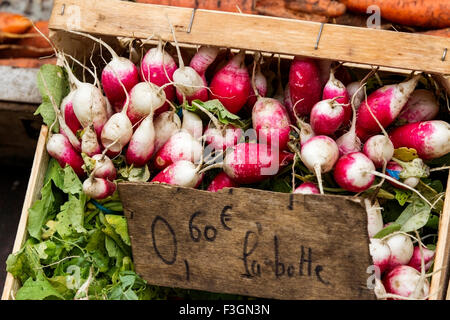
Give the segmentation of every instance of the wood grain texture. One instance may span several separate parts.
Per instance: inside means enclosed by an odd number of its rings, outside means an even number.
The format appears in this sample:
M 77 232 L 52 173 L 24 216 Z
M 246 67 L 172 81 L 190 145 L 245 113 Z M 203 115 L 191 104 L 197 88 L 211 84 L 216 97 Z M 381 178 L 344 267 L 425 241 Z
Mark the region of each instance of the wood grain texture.
M 28 210 L 40 195 L 40 191 L 42 187 L 49 160 L 49 157 L 45 147 L 47 138 L 48 130 L 47 126 L 42 126 L 37 146 L 26 194 L 21 215 L 13 248 L 13 254 L 21 249 L 27 238 L 27 232 Z M 20 287 L 20 283 L 19 280 L 15 279 L 12 274 L 8 273 L 6 278 L 2 296 L 2 300 L 11 300 Z
M 197 9 L 190 33 L 187 32 L 193 9 L 135 3 L 113 0 L 56 0 L 50 21 L 49 28 L 56 30 L 66 30 L 70 28 L 99 35 L 110 35 L 141 38 L 147 38 L 151 35 L 160 35 L 164 40 L 172 41 L 172 37 L 166 17 L 166 13 L 175 28 L 178 42 L 202 45 L 213 45 L 225 47 L 271 52 L 292 55 L 298 55 L 375 65 L 446 74 L 450 74 L 450 59 L 440 61 L 444 48 L 450 48 L 450 39 L 423 35 L 328 24 L 324 26 L 318 49 L 314 50 L 321 23 L 255 15 L 213 11 Z M 63 4 L 66 12 L 61 16 Z M 72 14 L 67 13 L 72 8 Z
M 430 300 L 441 300 L 446 299 L 446 293 L 450 288 L 448 285 L 450 278 L 450 209 L 450 172 L 449 174 L 449 178 L 447 182 L 447 186 L 443 210 L 440 217 L 438 233 L 438 240 L 436 245 L 436 249 L 433 272 L 436 272 L 431 279 L 430 294 Z
M 375 299 L 372 291 L 367 288 L 368 266 L 372 264 L 368 249 L 367 216 L 361 205 L 345 197 L 277 193 L 246 188 L 224 189 L 215 193 L 193 189 L 146 183 L 119 183 L 119 193 L 125 209 L 136 271 L 151 284 L 279 299 Z

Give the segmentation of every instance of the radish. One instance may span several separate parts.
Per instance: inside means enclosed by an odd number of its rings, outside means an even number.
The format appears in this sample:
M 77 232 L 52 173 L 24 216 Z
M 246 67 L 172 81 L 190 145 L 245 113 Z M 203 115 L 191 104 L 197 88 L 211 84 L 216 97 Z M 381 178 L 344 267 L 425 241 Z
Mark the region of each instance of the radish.
M 353 95 L 350 105 L 352 109 L 352 122 L 349 131 L 345 133 L 336 140 L 337 145 L 338 145 L 340 157 L 349 153 L 358 152 L 361 150 L 361 142 L 356 133 L 356 95 L 361 91 L 365 84 L 363 84 L 358 90 L 355 95 Z
M 154 165 L 157 169 L 161 170 L 165 168 L 175 162 L 182 160 L 187 160 L 196 163 L 200 160 L 203 151 L 202 144 L 196 139 L 188 132 L 184 130 L 180 130 L 169 138 L 167 142 L 162 146 L 156 154 L 154 161 Z
M 93 125 L 90 125 L 84 129 L 81 139 L 81 151 L 90 157 L 91 157 L 97 154 L 101 153 L 101 147 L 98 141 L 98 137 L 97 136 Z
M 70 165 L 76 174 L 81 178 L 86 175 L 82 167 L 84 163 L 83 159 L 80 155 L 73 147 L 68 138 L 62 134 L 52 134 L 50 129 L 49 132 L 51 133 L 46 146 L 48 152 L 52 157 L 56 159 L 63 169 L 66 165 Z
M 354 104 L 356 111 L 364 99 L 364 92 L 358 89 L 361 87 L 361 82 L 357 81 L 349 83 L 346 88 L 347 90 L 348 96 L 349 94 L 350 99 L 354 99 Z
M 320 101 L 314 105 L 311 111 L 310 118 L 310 123 L 313 130 L 315 134 L 320 135 L 331 135 L 335 133 L 338 128 L 342 125 L 345 118 L 345 111 L 342 105 L 336 101 L 337 97 L 332 99 L 324 100 Z
M 338 159 L 339 153 L 338 148 L 334 140 L 327 136 L 319 135 L 310 139 L 302 145 L 301 150 L 301 160 L 309 170 L 315 173 L 319 184 L 319 189 L 321 194 L 324 194 L 322 184 L 321 174 L 331 171 L 334 165 Z
M 143 120 L 133 134 L 130 140 L 126 153 L 126 161 L 128 164 L 132 164 L 136 167 L 141 167 L 145 165 L 151 158 L 154 152 L 155 148 L 155 131 L 153 123 L 153 113 L 151 113 Z
M 144 81 L 152 83 L 160 87 L 164 86 L 164 90 L 167 101 L 173 101 L 175 94 L 174 87 L 171 85 L 163 86 L 170 83 L 173 81 L 173 74 L 177 68 L 176 64 L 172 56 L 162 49 L 162 42 L 160 38 L 157 47 L 150 49 L 143 58 L 140 68 L 141 77 Z M 159 114 L 168 110 L 170 106 L 167 102 L 155 112 L 155 116 L 158 116 Z
M 114 193 L 116 189 L 116 183 L 112 182 L 107 179 L 94 177 L 95 176 L 91 176 L 83 182 L 83 192 L 90 197 L 97 200 L 106 198 Z
M 252 78 L 252 83 L 254 82 L 257 91 L 260 97 L 265 97 L 267 93 L 268 87 L 267 80 L 263 73 L 261 72 L 261 68 L 260 63 L 258 63 L 253 77 Z M 250 112 L 257 101 L 258 96 L 252 92 L 249 96 L 246 104 Z
M 391 160 L 394 154 L 394 148 L 393 144 L 389 138 L 384 135 L 376 135 L 369 138 L 364 145 L 363 150 L 364 154 L 373 162 L 376 168 L 381 168 Z
M 392 123 L 399 114 L 406 103 L 409 97 L 414 90 L 421 75 L 416 75 L 410 80 L 394 85 L 387 85 L 371 93 L 358 109 L 356 125 L 356 131 L 359 138 L 363 141 L 367 140 L 367 138 L 380 132 L 381 130 L 374 118 L 375 116 L 384 128 L 385 128 Z
M 183 129 L 190 133 L 195 139 L 199 139 L 202 136 L 203 132 L 203 123 L 200 117 L 196 114 L 187 110 L 183 109 L 182 112 L 183 117 L 181 129 Z
M 383 282 L 385 288 L 387 293 L 394 294 L 401 297 L 393 298 L 397 300 L 402 297 L 416 299 L 427 299 L 429 292 L 429 285 L 428 280 L 422 278 L 420 272 L 413 268 L 409 266 L 400 265 L 402 266 L 398 266 L 392 270 L 384 277 Z
M 430 120 L 434 119 L 437 115 L 439 111 L 439 105 L 434 95 L 431 91 L 422 89 L 418 89 L 413 92 L 408 100 L 406 105 L 398 117 L 398 121 L 402 123 L 414 123 L 422 121 Z
M 239 184 L 248 184 L 260 182 L 268 177 L 278 173 L 280 166 L 284 166 L 290 158 L 283 155 L 277 152 L 266 145 L 255 143 L 239 143 L 226 153 L 223 163 L 211 165 L 210 168 L 218 167 L 222 167 L 225 173 L 235 182 Z M 207 167 L 201 171 L 208 170 L 209 167 Z
M 232 125 L 227 125 L 225 126 L 219 125 L 219 128 L 214 126 L 208 125 L 207 129 L 206 129 L 204 134 L 205 140 L 208 146 L 214 150 L 224 150 L 229 147 L 236 145 L 240 140 L 243 132 L 241 128 L 236 127 Z
M 206 86 L 207 84 L 205 79 L 193 68 L 189 66 L 185 66 L 181 54 L 176 37 L 175 32 L 172 25 L 169 20 L 169 23 L 175 44 L 179 61 L 179 65 L 177 69 L 173 72 L 173 82 L 175 86 L 176 90 L 176 95 L 180 103 L 184 103 L 186 100 L 189 105 L 192 101 L 197 99 L 203 101 L 208 101 L 208 92 Z
M 400 265 L 406 265 L 411 259 L 413 254 L 414 248 L 412 241 L 410 237 L 404 234 L 392 234 L 394 235 L 389 235 L 385 241 L 389 247 L 391 251 L 391 255 L 389 261 L 389 268 L 392 269 Z
M 291 65 L 289 73 L 289 83 L 288 83 L 290 95 L 290 99 L 293 106 L 292 112 L 300 116 L 308 116 L 310 113 L 313 106 L 318 102 L 319 102 L 322 94 L 322 86 L 320 80 L 320 71 L 315 60 L 308 58 L 295 57 Z
M 351 108 L 349 95 L 346 88 L 342 82 L 335 78 L 334 69 L 331 69 L 329 79 L 324 87 L 322 96 L 322 100 L 335 99 L 337 103 L 341 104 L 344 112 L 344 118 L 341 124 L 345 125 L 349 122 L 352 116 L 352 108 Z
M 314 183 L 308 182 L 304 182 L 293 191 L 293 193 L 308 194 L 319 194 L 320 192 L 316 185 Z
M 191 60 L 189 66 L 193 68 L 204 80 L 206 86 L 205 74 L 208 68 L 216 59 L 219 52 L 219 48 L 206 46 L 201 46 L 198 51 Z
M 101 154 L 97 154 L 91 157 L 95 162 L 94 169 L 93 167 L 94 176 L 98 178 L 108 179 L 109 181 L 113 181 L 115 180 L 117 175 L 117 171 L 113 163 L 109 157 L 105 155 Z
M 137 67 L 128 59 L 123 57 L 119 57 L 115 51 L 105 42 L 88 34 L 74 31 L 70 31 L 70 32 L 90 38 L 92 40 L 97 42 L 102 45 L 108 50 L 112 57 L 110 62 L 103 69 L 101 77 L 102 86 L 106 96 L 112 105 L 122 102 L 127 98 L 122 88 L 123 85 L 128 93 L 139 81 Z
M 224 188 L 232 188 L 239 187 L 239 185 L 231 179 L 229 177 L 225 172 L 222 171 L 218 174 L 217 174 L 210 184 L 207 189 L 207 191 L 214 192 L 216 192 Z
M 391 251 L 389 247 L 385 242 L 380 239 L 371 238 L 370 240 L 369 249 L 374 265 L 379 268 L 380 274 L 382 274 L 388 269 L 391 253 Z
M 340 157 L 335 166 L 334 175 L 335 180 L 342 189 L 353 192 L 361 192 L 367 190 L 373 183 L 375 179 L 373 172 L 375 171 L 375 167 L 372 161 L 362 153 L 358 152 L 353 152 Z
M 329 80 L 330 76 L 331 67 L 333 63 L 333 60 L 323 59 L 319 59 L 315 61 L 317 61 L 317 65 L 319 69 L 319 73 L 320 81 L 322 88 L 324 87 Z
M 133 125 L 147 116 L 152 113 L 154 113 L 166 103 L 166 97 L 165 93 L 161 88 L 154 84 L 146 81 L 137 84 L 131 89 L 130 96 L 130 100 L 126 114 L 130 120 Z
M 178 115 L 173 111 L 165 111 L 157 116 L 153 123 L 155 132 L 154 152 L 157 152 L 169 139 L 173 135 L 181 129 L 181 121 Z
M 408 124 L 399 127 L 390 132 L 390 138 L 393 143 L 395 148 L 405 147 L 410 148 L 414 148 L 417 152 L 420 158 L 427 160 L 438 158 L 443 156 L 450 152 L 450 124 L 441 120 L 431 120 Z
M 163 170 L 156 175 L 152 180 L 152 182 L 166 183 L 171 185 L 194 188 L 200 184 L 203 174 L 199 173 L 198 169 L 192 162 L 184 160 L 180 160 L 173 163 L 168 166 Z
M 245 104 L 251 92 L 251 82 L 244 60 L 246 52 L 242 51 L 236 55 L 223 67 L 214 75 L 210 83 L 211 99 L 218 99 L 230 113 L 236 114 Z
M 384 228 L 383 220 L 381 212 L 381 208 L 377 200 L 375 200 L 375 204 L 371 204 L 370 200 L 366 198 L 365 197 L 364 202 L 367 214 L 368 224 L 368 232 L 369 238 L 373 237 L 380 231 Z
M 421 270 L 421 258 L 423 254 L 424 264 L 425 270 L 423 271 L 427 272 L 431 266 L 433 262 L 433 259 L 435 255 L 435 251 L 429 249 L 425 247 L 422 247 L 422 251 L 423 253 L 422 255 L 420 251 L 421 251 L 419 246 L 415 246 L 414 249 L 413 254 L 410 260 L 407 265 L 414 268 L 420 272 Z
M 76 134 L 79 129 L 81 129 L 81 125 L 74 112 L 73 107 L 73 99 L 74 91 L 70 91 L 70 93 L 62 100 L 60 108 L 61 112 L 62 115 L 64 120 L 73 133 Z

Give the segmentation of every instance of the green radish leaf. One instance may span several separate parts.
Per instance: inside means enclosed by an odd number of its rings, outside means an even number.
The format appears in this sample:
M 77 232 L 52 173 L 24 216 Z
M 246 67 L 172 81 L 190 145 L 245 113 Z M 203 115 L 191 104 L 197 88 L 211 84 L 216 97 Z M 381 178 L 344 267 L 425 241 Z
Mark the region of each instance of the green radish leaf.
M 395 197 L 395 198 L 401 206 L 405 206 L 403 205 L 407 202 L 411 195 L 411 192 L 406 190 L 402 190 L 395 188 L 394 187 Z
M 56 223 L 57 221 L 56 229 L 58 233 L 63 239 L 67 238 L 71 238 L 80 234 L 88 232 L 83 226 L 84 212 L 84 199 L 79 199 L 73 195 L 69 195 L 69 200 L 61 206 L 61 211 L 56 217 Z
M 402 226 L 401 225 L 394 222 L 381 230 L 373 237 L 379 239 L 380 239 L 392 233 L 400 230 Z
M 110 214 L 106 214 L 105 217 L 106 221 L 115 229 L 116 233 L 120 235 L 121 239 L 129 246 L 131 246 L 131 242 L 129 237 L 127 223 L 126 218 L 123 216 L 116 215 Z
M 408 205 L 395 222 L 403 227 L 400 227 L 402 231 L 408 232 L 417 230 L 425 226 L 430 216 L 431 212 L 430 206 L 423 201 L 415 199 L 412 203 Z
M 29 278 L 17 292 L 16 297 L 17 300 L 39 300 L 52 299 L 50 300 L 59 299 L 65 299 L 50 283 L 43 274 L 39 274 L 36 280 Z
M 37 85 L 40 91 L 42 98 L 42 102 L 34 114 L 35 115 L 41 114 L 44 123 L 48 126 L 52 125 L 56 118 L 53 106 L 50 99 L 51 96 L 57 107 L 59 108 L 62 100 L 70 91 L 68 78 L 66 73 L 62 67 L 50 64 L 45 64 L 40 69 L 37 75 Z M 56 123 L 52 131 L 57 132 L 59 131 L 59 127 Z

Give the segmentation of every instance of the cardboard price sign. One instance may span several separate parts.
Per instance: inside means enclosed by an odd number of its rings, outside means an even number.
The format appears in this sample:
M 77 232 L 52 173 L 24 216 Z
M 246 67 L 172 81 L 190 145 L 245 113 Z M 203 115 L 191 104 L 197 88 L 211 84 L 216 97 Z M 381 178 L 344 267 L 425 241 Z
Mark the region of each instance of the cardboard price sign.
M 366 271 L 371 262 L 367 229 L 367 217 L 364 207 L 346 197 L 292 194 L 287 194 L 243 188 L 225 189 L 215 193 L 192 189 L 145 183 L 119 183 L 119 191 L 127 219 L 136 271 L 151 284 L 165 286 L 279 299 L 375 299 L 374 293 L 366 285 L 370 275 Z

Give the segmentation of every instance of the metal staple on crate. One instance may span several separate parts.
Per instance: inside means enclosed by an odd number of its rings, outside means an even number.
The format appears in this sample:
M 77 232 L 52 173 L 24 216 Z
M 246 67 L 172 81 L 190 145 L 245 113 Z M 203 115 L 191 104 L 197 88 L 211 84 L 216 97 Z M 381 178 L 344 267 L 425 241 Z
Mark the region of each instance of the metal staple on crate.
M 190 33 L 191 31 L 191 30 L 193 23 L 195 15 L 196 9 L 197 8 L 193 8 L 189 24 L 188 28 L 187 33 Z
M 448 49 L 446 47 L 443 52 L 443 54 L 441 58 L 442 61 L 446 61 L 445 60 L 447 53 Z
M 65 4 L 62 4 L 61 9 L 61 15 L 64 15 L 65 9 Z
M 322 22 L 320 27 L 316 42 L 314 49 L 317 50 L 318 48 L 318 47 L 320 40 L 324 25 L 324 23 Z

